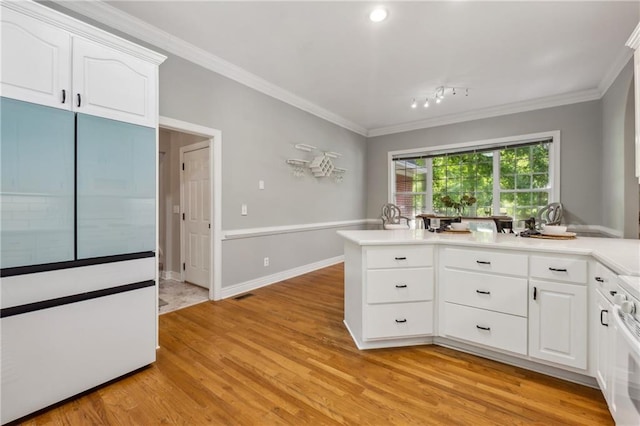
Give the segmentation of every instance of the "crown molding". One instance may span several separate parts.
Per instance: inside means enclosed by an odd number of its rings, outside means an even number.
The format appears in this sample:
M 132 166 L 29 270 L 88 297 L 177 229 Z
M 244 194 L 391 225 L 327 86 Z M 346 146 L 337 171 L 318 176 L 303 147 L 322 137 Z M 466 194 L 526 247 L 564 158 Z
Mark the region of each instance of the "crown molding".
M 117 9 L 107 4 L 102 0 L 73 2 L 62 0 L 53 0 L 53 2 L 64 8 L 80 14 L 121 32 L 157 47 L 244 85 L 332 123 L 366 137 L 367 129 L 265 80 L 221 58 L 191 44 L 139 19 Z
M 374 137 L 445 125 L 518 113 L 588 101 L 597 100 L 601 98 L 601 92 L 597 89 L 592 89 L 563 95 L 554 96 L 481 109 L 464 113 L 447 115 L 424 120 L 377 128 L 369 130 L 368 137 Z
M 627 41 L 625 45 L 635 50 L 637 50 L 640 46 L 640 22 L 636 27 Z

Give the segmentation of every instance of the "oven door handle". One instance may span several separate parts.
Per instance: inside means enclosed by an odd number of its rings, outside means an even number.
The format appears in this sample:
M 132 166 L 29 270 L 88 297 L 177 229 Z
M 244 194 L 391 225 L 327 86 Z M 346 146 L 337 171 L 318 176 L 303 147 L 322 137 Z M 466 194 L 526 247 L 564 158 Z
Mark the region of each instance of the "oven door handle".
M 640 338 L 633 335 L 626 324 L 625 324 L 620 316 L 621 311 L 619 306 L 614 306 L 614 321 L 619 334 L 617 338 L 623 337 L 630 350 L 637 356 L 640 357 Z

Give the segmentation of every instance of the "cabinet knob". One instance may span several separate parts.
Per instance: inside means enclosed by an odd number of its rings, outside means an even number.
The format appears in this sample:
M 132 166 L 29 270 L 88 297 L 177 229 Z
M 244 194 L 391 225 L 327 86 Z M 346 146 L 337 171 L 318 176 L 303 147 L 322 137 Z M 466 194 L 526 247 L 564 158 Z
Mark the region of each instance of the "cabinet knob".
M 620 293 L 616 293 L 614 296 L 614 303 L 617 305 L 622 305 L 623 302 L 627 300 L 627 298 L 625 294 Z
M 627 301 L 623 301 L 620 305 L 620 309 L 623 313 L 628 314 L 633 314 L 636 310 L 635 305 L 633 301 L 625 300 Z

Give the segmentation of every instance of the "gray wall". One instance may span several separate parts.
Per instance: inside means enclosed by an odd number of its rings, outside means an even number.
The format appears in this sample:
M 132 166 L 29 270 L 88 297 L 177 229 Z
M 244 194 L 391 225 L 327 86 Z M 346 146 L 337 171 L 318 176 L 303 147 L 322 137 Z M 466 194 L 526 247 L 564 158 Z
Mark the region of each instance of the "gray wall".
M 365 138 L 177 57 L 171 55 L 160 67 L 160 115 L 221 130 L 222 136 L 222 230 L 232 230 L 362 219 L 366 217 L 365 210 L 366 181 L 365 176 L 366 142 Z M 340 255 L 343 249 L 335 235 L 336 228 L 317 232 L 300 232 L 222 241 L 222 285 L 225 287 Z M 305 143 L 325 150 L 341 152 L 342 157 L 335 160 L 335 165 L 347 169 L 344 181 L 340 183 L 328 178 L 317 179 L 309 175 L 299 178 L 293 176 L 290 167 L 284 162 L 288 158 L 305 158 L 310 155 L 293 148 L 296 143 Z M 248 204 L 248 216 L 240 216 L 242 203 Z M 269 256 L 271 265 L 265 269 L 262 259 Z M 258 180 L 265 181 L 265 190 L 258 190 Z
M 602 193 L 600 169 L 601 141 L 601 115 L 600 100 L 581 103 L 442 126 L 371 138 L 368 140 L 367 177 L 369 186 L 368 193 L 367 212 L 370 217 L 375 217 L 388 196 L 387 153 L 391 151 L 475 141 L 548 131 L 561 130 L 561 200 L 565 208 L 565 222 L 575 224 L 602 224 L 602 215 L 599 201 Z
M 628 238 L 638 238 L 638 182 L 635 176 L 634 133 L 633 76 L 633 60 L 631 60 L 615 80 L 602 99 L 602 120 L 603 124 L 602 143 L 602 159 L 603 189 L 602 207 L 603 213 L 603 225 L 616 230 Z

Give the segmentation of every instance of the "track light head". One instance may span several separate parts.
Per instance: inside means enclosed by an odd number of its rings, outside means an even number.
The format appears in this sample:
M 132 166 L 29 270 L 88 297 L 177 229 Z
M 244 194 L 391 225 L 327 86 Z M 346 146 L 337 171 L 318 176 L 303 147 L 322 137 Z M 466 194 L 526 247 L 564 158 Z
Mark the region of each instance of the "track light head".
M 415 98 L 414 98 L 411 104 L 411 108 L 415 109 L 417 106 L 417 102 Z
M 429 106 L 429 100 L 430 99 L 426 98 L 423 106 L 425 107 L 423 108 L 428 108 Z

